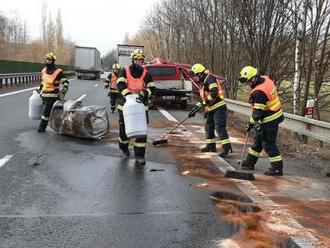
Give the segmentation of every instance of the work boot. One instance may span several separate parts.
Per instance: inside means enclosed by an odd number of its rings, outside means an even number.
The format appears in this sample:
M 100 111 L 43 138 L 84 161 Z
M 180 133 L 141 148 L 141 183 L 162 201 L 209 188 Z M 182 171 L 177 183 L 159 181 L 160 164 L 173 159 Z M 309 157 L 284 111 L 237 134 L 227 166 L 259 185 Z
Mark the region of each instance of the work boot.
M 264 172 L 265 175 L 270 176 L 283 176 L 283 169 L 281 168 L 276 168 L 272 167 L 267 170 L 269 171 Z
M 43 120 L 42 119 L 40 123 L 37 131 L 40 132 L 45 132 L 48 122 L 49 121 Z
M 222 150 L 221 151 L 218 155 L 221 157 L 224 157 L 228 155 L 228 154 L 233 152 L 232 149 L 231 145 L 230 144 L 226 144 L 222 146 Z
M 119 143 L 119 147 L 120 149 L 127 158 L 128 156 L 129 158 L 130 154 L 128 147 L 128 144 L 125 144 Z
M 136 158 L 135 163 L 137 166 L 141 166 L 146 164 L 146 162 L 145 158 Z
M 207 144 L 203 149 L 202 147 L 201 152 L 216 152 L 216 144 L 214 143 L 210 144 Z
M 258 159 L 259 158 L 250 154 L 248 154 L 246 158 L 243 160 L 242 165 L 242 170 L 253 170 L 255 169 L 255 165 Z

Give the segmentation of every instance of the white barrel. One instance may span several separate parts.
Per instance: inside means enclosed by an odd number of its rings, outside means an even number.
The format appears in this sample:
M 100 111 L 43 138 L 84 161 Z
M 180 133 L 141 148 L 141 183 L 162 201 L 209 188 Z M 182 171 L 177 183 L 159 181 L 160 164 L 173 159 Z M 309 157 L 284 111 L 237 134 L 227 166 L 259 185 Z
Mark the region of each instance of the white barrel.
M 34 120 L 40 120 L 42 115 L 42 104 L 43 106 L 42 100 L 38 93 L 34 90 L 32 94 L 29 99 L 29 119 Z
M 147 135 L 147 121 L 146 116 L 145 105 L 137 99 L 138 95 L 136 94 L 126 95 L 126 101 L 123 107 L 123 113 L 125 125 L 125 129 L 127 137 L 131 138 L 135 138 Z

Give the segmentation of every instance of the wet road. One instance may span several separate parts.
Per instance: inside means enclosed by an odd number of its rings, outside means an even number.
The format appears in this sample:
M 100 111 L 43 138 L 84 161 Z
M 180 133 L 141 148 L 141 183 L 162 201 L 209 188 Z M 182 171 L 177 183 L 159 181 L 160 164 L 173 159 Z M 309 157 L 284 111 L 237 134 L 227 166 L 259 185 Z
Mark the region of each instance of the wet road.
M 38 121 L 28 120 L 28 95 L 32 92 L 24 92 L 13 95 L 0 97 L 0 112 L 1 116 L 0 129 L 0 158 L 9 158 L 0 169 L 0 247 L 216 247 L 222 240 L 231 236 L 237 231 L 237 227 L 218 218 L 215 213 L 216 209 L 209 197 L 213 192 L 195 186 L 201 179 L 185 178 L 178 175 L 176 165 L 171 155 L 165 150 L 159 150 L 151 148 L 147 150 L 147 165 L 143 168 L 135 168 L 133 157 L 127 159 L 122 156 L 115 142 L 99 141 L 89 141 L 58 135 L 48 127 L 47 133 L 36 133 Z M 67 99 L 76 99 L 87 93 L 82 105 L 110 105 L 101 81 L 73 80 Z M 150 122 L 166 120 L 157 110 L 150 110 Z M 116 114 L 110 114 L 110 121 L 114 123 L 117 119 Z M 151 129 L 151 133 L 162 131 Z

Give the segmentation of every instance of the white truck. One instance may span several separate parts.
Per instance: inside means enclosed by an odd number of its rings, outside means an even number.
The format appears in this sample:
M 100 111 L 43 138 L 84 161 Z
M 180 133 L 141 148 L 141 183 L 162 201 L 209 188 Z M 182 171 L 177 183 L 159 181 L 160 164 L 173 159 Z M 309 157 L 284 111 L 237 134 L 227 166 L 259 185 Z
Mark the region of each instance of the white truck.
M 101 64 L 100 53 L 97 48 L 93 47 L 89 47 L 75 46 L 74 67 L 75 72 L 78 79 L 99 79 L 100 77 L 101 68 Z
M 141 49 L 144 53 L 144 46 L 132 45 L 124 45 L 118 44 L 117 46 L 118 58 L 118 62 L 121 66 L 122 67 L 129 66 L 132 62 L 130 56 L 133 51 L 137 49 Z

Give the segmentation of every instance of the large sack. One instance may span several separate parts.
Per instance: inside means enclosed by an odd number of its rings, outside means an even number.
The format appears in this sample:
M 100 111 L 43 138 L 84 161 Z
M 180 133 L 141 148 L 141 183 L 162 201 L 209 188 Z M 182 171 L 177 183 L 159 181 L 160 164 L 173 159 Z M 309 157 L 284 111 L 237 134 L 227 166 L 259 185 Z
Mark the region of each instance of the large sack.
M 63 100 L 59 100 L 55 102 L 51 113 L 49 121 L 49 126 L 53 129 L 60 134 L 73 136 L 75 137 L 93 139 L 100 139 L 104 137 L 109 131 L 109 125 L 108 114 L 106 110 L 105 106 L 87 106 L 83 107 L 81 101 Z

